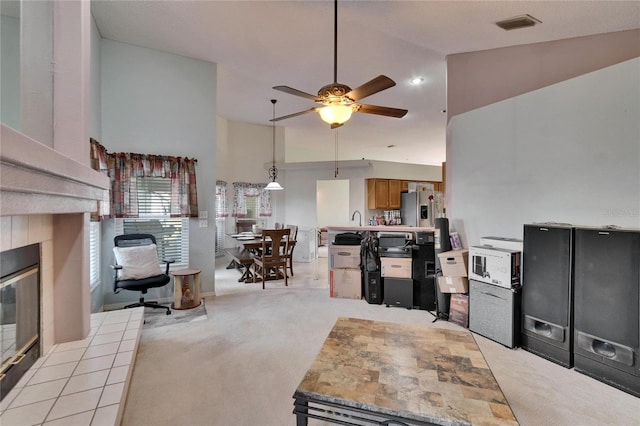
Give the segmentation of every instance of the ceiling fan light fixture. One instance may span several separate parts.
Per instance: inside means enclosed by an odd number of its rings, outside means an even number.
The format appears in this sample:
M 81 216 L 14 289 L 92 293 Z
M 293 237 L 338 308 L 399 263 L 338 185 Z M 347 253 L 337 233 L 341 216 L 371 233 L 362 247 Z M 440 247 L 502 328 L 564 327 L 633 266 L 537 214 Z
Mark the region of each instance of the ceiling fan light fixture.
M 344 123 L 349 120 L 351 116 L 353 111 L 353 107 L 340 104 L 331 104 L 333 105 L 328 105 L 319 109 L 319 113 L 323 121 L 329 124 L 336 124 L 340 125 Z

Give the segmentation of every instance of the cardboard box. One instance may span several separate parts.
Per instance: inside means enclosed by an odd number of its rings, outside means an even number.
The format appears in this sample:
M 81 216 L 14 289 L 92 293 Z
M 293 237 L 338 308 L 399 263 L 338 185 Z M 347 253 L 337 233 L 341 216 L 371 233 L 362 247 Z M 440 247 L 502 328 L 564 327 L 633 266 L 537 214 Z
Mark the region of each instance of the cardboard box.
M 496 248 L 500 248 L 523 252 L 523 240 L 514 238 L 499 237 L 493 236 L 488 236 L 486 237 L 480 237 L 480 245 L 485 246 L 490 246 Z
M 330 269 L 330 297 L 356 299 L 361 299 L 362 297 L 361 271 L 358 269 Z
M 332 268 L 350 268 L 359 269 L 361 259 L 360 252 L 361 248 L 360 246 L 338 245 L 331 244 L 329 248 L 330 266 Z
M 468 293 L 468 279 L 465 277 L 458 277 L 442 276 L 438 278 L 438 283 L 441 293 Z
M 469 309 L 469 296 L 464 294 L 452 294 L 451 296 L 449 314 L 449 321 L 457 324 L 463 327 L 468 328 Z
M 381 274 L 383 277 L 402 278 L 412 278 L 412 258 L 398 258 L 380 257 L 381 267 Z
M 511 288 L 516 285 L 520 285 L 520 262 L 521 252 L 513 250 L 497 248 L 488 246 L 471 246 L 469 252 L 470 261 L 469 279 L 471 279 L 506 288 Z
M 469 253 L 468 249 L 462 249 L 458 250 L 453 250 L 439 253 L 438 256 L 440 263 L 443 276 L 456 277 L 467 277 L 468 273 L 468 263 Z

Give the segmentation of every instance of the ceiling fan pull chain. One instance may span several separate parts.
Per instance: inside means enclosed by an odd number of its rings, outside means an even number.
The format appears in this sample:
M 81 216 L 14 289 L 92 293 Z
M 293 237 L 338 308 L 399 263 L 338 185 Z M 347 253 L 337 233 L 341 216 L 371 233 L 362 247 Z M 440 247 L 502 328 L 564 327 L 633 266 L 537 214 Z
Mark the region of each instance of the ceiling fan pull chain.
M 338 129 L 335 129 L 335 161 L 335 167 L 334 178 L 338 178 L 337 177 L 339 173 L 338 164 Z

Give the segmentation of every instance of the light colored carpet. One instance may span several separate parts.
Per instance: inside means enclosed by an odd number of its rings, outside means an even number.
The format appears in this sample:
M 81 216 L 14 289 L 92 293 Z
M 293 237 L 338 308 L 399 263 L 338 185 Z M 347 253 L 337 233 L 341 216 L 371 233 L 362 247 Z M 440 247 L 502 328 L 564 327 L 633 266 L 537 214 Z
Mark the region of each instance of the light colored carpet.
M 454 329 L 462 327 L 443 321 L 432 323 L 433 317 L 425 311 L 371 305 L 362 300 L 334 299 L 328 297 L 327 258 L 307 264 L 296 263 L 289 288 L 284 288 L 282 281 L 268 283 L 266 291 L 258 284 L 237 283 L 239 272 L 219 267 L 216 274 L 216 297 L 206 299 L 207 318 L 202 321 L 144 329 L 122 422 L 123 426 L 160 425 L 282 426 L 295 424 L 292 395 L 338 317 L 345 316 Z M 569 369 L 564 368 L 520 349 L 512 350 L 478 335 L 474 336 L 521 425 L 640 425 L 640 399 Z
M 206 320 L 207 318 L 206 304 L 203 302 L 198 306 L 191 309 L 185 309 L 181 310 L 175 309 L 171 310 L 171 315 L 166 315 L 165 310 L 159 309 L 145 309 L 145 317 L 144 328 L 148 329 L 152 328 L 193 322 Z

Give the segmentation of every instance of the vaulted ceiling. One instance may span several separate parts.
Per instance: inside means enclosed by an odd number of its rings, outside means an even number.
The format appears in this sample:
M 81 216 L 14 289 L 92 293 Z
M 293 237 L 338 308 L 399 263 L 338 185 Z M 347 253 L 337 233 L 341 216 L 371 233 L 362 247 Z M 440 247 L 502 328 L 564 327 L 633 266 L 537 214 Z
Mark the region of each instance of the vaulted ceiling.
M 445 159 L 446 95 L 445 55 L 640 28 L 640 1 L 345 1 L 338 3 L 338 82 L 355 87 L 381 74 L 389 76 L 398 85 L 364 99 L 364 103 L 409 109 L 408 115 L 400 119 L 356 113 L 339 131 L 340 159 L 366 159 L 439 165 Z M 169 52 L 218 64 L 218 114 L 225 119 L 267 125 L 272 115 L 271 99 L 278 99 L 275 112 L 280 116 L 311 108 L 313 101 L 272 90 L 273 85 L 286 85 L 315 95 L 322 86 L 333 82 L 333 0 L 311 1 L 156 1 L 92 0 L 92 13 L 103 38 Z M 334 131 L 314 113 L 277 122 L 286 127 L 287 161 L 301 161 L 303 155 L 310 160 L 334 160 Z M 511 31 L 499 29 L 494 22 L 528 13 L 543 22 L 533 27 Z M 422 85 L 409 84 L 413 77 L 423 77 Z

